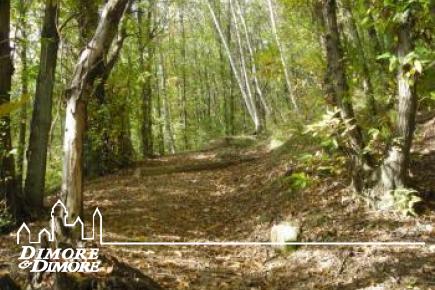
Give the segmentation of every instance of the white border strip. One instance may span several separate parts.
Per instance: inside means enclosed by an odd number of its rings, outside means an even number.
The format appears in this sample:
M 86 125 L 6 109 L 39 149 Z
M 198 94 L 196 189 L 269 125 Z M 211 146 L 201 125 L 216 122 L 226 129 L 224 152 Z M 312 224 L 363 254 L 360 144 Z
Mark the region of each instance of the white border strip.
M 401 247 L 418 246 L 426 246 L 426 242 L 288 242 L 284 243 L 266 242 L 245 242 L 239 241 L 217 242 L 108 242 L 100 241 L 100 245 L 115 246 L 397 246 Z

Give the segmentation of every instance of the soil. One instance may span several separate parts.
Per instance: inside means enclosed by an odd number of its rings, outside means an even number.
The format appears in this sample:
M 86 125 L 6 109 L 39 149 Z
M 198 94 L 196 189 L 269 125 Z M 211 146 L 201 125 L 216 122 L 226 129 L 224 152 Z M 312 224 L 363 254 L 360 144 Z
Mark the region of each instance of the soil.
M 336 177 L 316 176 L 312 185 L 300 190 L 290 190 L 285 176 L 297 169 L 291 157 L 277 156 L 263 148 L 223 155 L 221 150 L 213 149 L 146 160 L 138 163 L 136 167 L 90 181 L 86 184 L 85 201 L 86 223 L 90 224 L 90 217 L 97 206 L 104 217 L 104 241 L 166 241 L 170 242 L 217 241 L 269 241 L 270 227 L 282 221 L 296 221 L 302 225 L 300 241 L 346 242 L 391 241 L 424 241 L 426 246 L 303 246 L 291 252 L 277 252 L 267 246 L 104 246 L 101 250 L 147 275 L 167 289 L 283 289 L 435 289 L 434 212 L 428 205 L 418 217 L 405 217 L 396 213 L 384 213 L 373 210 L 348 190 L 346 181 Z M 433 151 L 423 153 L 413 165 L 414 177 L 429 198 L 433 198 L 435 165 Z M 0 271 L 9 273 L 16 279 L 23 280 L 26 274 L 15 269 L 19 251 L 13 234 L 0 237 Z M 220 164 L 208 167 L 203 164 Z M 48 203 L 54 203 L 55 198 L 51 198 Z M 35 227 L 47 221 L 39 221 Z

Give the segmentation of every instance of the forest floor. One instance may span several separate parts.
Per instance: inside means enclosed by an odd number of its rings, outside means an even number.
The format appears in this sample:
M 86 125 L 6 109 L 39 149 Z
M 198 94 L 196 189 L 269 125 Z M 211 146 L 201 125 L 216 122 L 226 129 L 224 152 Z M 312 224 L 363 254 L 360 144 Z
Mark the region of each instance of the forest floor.
M 274 154 L 264 148 L 238 149 L 220 144 L 208 150 L 156 158 L 140 162 L 133 168 L 87 182 L 84 202 L 88 224 L 93 210 L 98 206 L 104 218 L 104 241 L 268 241 L 271 225 L 285 220 L 298 221 L 302 224 L 301 241 L 425 241 L 433 244 L 435 215 L 429 208 L 417 218 L 377 212 L 348 192 L 345 181 L 325 176 L 303 190 L 290 191 L 284 177 L 296 169 L 292 158 Z M 168 289 L 359 289 L 435 289 L 435 251 L 429 245 L 412 247 L 360 247 L 304 246 L 290 253 L 278 253 L 267 246 L 130 246 L 108 246 L 101 249 L 143 272 Z M 415 178 L 427 194 L 434 195 L 435 154 L 425 146 L 417 162 L 413 164 Z M 1 248 L 0 263 L 2 271 L 10 271 L 19 251 L 7 246 L 16 237 L 12 234 L 0 237 Z

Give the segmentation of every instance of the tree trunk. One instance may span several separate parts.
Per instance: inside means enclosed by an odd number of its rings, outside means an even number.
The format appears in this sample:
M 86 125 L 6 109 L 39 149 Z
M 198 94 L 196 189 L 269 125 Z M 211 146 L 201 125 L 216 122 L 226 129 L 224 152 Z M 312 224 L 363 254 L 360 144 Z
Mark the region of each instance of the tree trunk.
M 175 153 L 175 142 L 172 127 L 171 121 L 171 117 L 168 98 L 168 91 L 166 85 L 166 74 L 164 60 L 163 55 L 164 54 L 160 53 L 160 76 L 163 99 L 163 119 L 165 131 L 166 140 L 169 148 L 170 153 L 173 154 Z
M 1 199 L 5 199 L 9 211 L 16 217 L 18 217 L 19 201 L 19 197 L 17 193 L 14 158 L 11 153 L 12 147 L 11 135 L 10 118 L 8 113 L 0 117 L 0 187 Z M 6 104 L 10 102 L 10 95 L 12 75 L 14 70 L 12 63 L 10 41 L 9 35 L 10 31 L 10 0 L 2 0 L 0 3 L 0 105 Z
M 274 35 L 277 46 L 279 51 L 281 63 L 283 67 L 284 74 L 287 88 L 290 98 L 290 100 L 295 110 L 298 111 L 298 107 L 294 94 L 293 87 L 290 80 L 290 73 L 289 73 L 285 57 L 285 53 L 284 48 L 281 44 L 276 25 L 275 16 L 272 0 L 266 0 L 268 1 L 268 5 L 269 11 L 272 30 L 273 35 Z
M 234 94 L 234 81 L 235 79 L 233 74 L 232 73 L 232 67 L 230 61 L 228 64 L 228 71 L 230 76 L 229 93 L 229 129 L 230 135 L 235 135 L 236 133 L 235 118 L 236 102 Z M 231 49 L 232 29 L 232 23 L 230 15 L 228 21 L 226 35 L 227 39 L 226 40 L 228 44 L 228 49 Z M 230 11 L 230 3 L 228 3 L 228 11 Z
M 183 62 L 182 67 L 182 108 L 183 130 L 184 149 L 187 150 L 191 147 L 188 141 L 188 123 L 187 104 L 187 100 L 186 91 L 187 87 L 186 64 L 187 60 L 186 55 L 186 42 L 185 21 L 184 17 L 185 9 L 184 4 L 182 4 L 180 15 L 181 28 L 182 38 L 182 58 Z
M 149 157 L 153 155 L 153 145 L 152 122 L 152 66 L 154 55 L 154 44 L 152 43 L 153 37 L 152 25 L 153 17 L 153 3 L 150 1 L 150 7 L 148 7 L 146 23 L 143 22 L 142 18 L 143 10 L 138 8 L 137 16 L 139 37 L 138 36 L 139 56 L 139 63 L 145 74 L 142 87 L 142 112 L 141 135 L 143 157 Z M 146 29 L 144 33 L 142 27 L 145 23 Z M 144 56 L 145 52 L 147 55 L 145 60 Z
M 381 170 L 381 182 L 385 191 L 389 191 L 405 187 L 407 183 L 408 171 L 410 155 L 410 150 L 412 143 L 415 126 L 416 105 L 417 101 L 415 86 L 416 76 L 407 74 L 409 72 L 411 65 L 404 62 L 405 56 L 413 50 L 413 42 L 411 38 L 411 28 L 410 20 L 408 20 L 400 26 L 398 30 L 398 39 L 397 54 L 400 65 L 397 75 L 398 111 L 398 115 L 396 129 L 396 137 L 388 152 Z M 383 206 L 389 206 L 387 203 Z
M 76 65 L 68 93 L 63 150 L 64 154 L 62 184 L 62 188 L 61 197 L 69 212 L 69 222 L 74 221 L 77 217 L 82 215 L 83 201 L 83 176 L 82 172 L 83 162 L 82 156 L 83 148 L 83 138 L 85 130 L 86 116 L 86 100 L 92 91 L 93 84 L 95 79 L 92 75 L 92 70 L 103 56 L 107 55 L 113 39 L 116 34 L 120 20 L 125 10 L 128 0 L 109 0 L 105 5 L 103 10 L 96 30 L 93 37 L 80 54 L 79 59 Z
M 158 143 L 158 151 L 160 156 L 163 156 L 165 153 L 164 135 L 164 131 L 162 117 L 162 108 L 161 93 L 162 89 L 160 87 L 160 81 L 156 81 L 155 84 L 155 88 L 157 100 L 156 105 L 156 110 L 158 121 L 158 139 L 157 137 Z M 155 70 L 154 76 L 156 80 L 160 80 L 160 60 L 156 57 L 155 64 L 156 69 Z
M 105 63 L 102 59 L 97 62 L 96 66 L 92 71 L 93 77 L 97 80 L 92 94 L 96 97 L 91 99 L 87 105 L 86 115 L 87 131 L 84 138 L 83 150 L 84 159 L 83 163 L 84 175 L 88 177 L 103 175 L 109 171 L 108 162 L 110 151 L 108 141 L 108 132 L 110 128 L 107 121 L 109 118 L 107 110 L 105 110 L 107 104 L 105 84 L 106 80 L 103 76 L 105 68 Z M 98 11 L 100 0 L 75 0 L 74 12 L 77 13 L 77 20 L 79 28 L 80 46 L 83 47 L 90 41 L 97 27 L 99 18 Z
M 248 111 L 252 111 L 251 112 L 255 126 L 255 132 L 260 133 L 263 129 L 263 124 L 262 124 L 252 92 L 251 87 L 250 78 L 247 71 L 245 59 L 245 55 L 241 37 L 239 29 L 238 21 L 234 9 L 233 1 L 230 0 L 230 6 L 231 14 L 234 20 L 234 29 L 236 37 L 239 50 L 241 73 L 242 79 L 243 79 L 247 97 L 247 102 L 248 100 L 247 106 L 249 104 Z
M 29 95 L 28 88 L 28 77 L 27 54 L 27 19 L 26 21 L 27 5 L 28 5 L 25 0 L 20 0 L 19 5 L 19 28 L 21 36 L 21 47 L 20 51 L 21 69 L 21 98 L 26 101 L 22 105 L 19 116 L 19 137 L 17 153 L 17 183 L 20 191 L 22 191 L 23 182 L 24 166 L 24 155 L 26 143 L 27 121 L 27 100 Z
M 30 128 L 30 133 L 29 144 L 27 153 L 28 159 L 28 163 L 25 186 L 25 194 L 26 200 L 32 210 L 40 210 L 43 206 L 47 153 L 49 134 L 52 117 L 52 99 L 55 75 L 59 37 L 57 29 L 58 9 L 58 0 L 47 0 L 46 3 L 44 21 L 41 36 L 41 48 L 39 72 L 36 87 L 33 113 Z
M 220 82 L 224 85 L 220 87 L 223 101 L 223 107 L 224 125 L 224 129 L 225 135 L 230 135 L 229 111 L 229 98 L 228 94 L 229 88 L 227 70 L 227 65 L 224 54 L 222 42 L 218 38 L 219 46 L 219 66 Z M 221 18 L 222 14 L 222 6 L 220 2 L 218 2 L 218 19 L 220 23 L 222 22 Z M 229 77 L 232 77 L 230 70 Z M 231 42 L 227 40 L 229 46 Z M 229 25 L 232 22 L 228 21 Z
M 236 11 L 240 18 L 245 37 L 248 50 L 249 58 L 251 65 L 252 76 L 256 92 L 260 100 L 263 110 L 268 116 L 270 112 L 262 91 L 260 85 L 259 81 L 257 77 L 257 70 L 254 57 L 254 50 L 253 50 L 245 18 L 240 5 L 239 0 L 235 0 L 234 2 L 236 3 L 237 9 Z
M 86 134 L 84 147 L 85 163 L 85 176 L 105 175 L 120 166 L 116 157 L 114 145 L 122 146 L 112 138 L 113 127 L 110 122 L 111 118 L 109 110 L 107 109 L 109 105 L 106 92 L 107 82 L 114 67 L 117 61 L 126 37 L 126 18 L 124 17 L 120 26 L 116 40 L 113 46 L 112 52 L 107 57 L 103 56 L 97 62 L 96 68 L 92 70 L 92 76 L 96 81 L 92 94 L 95 98 L 89 101 L 87 113 L 87 129 L 89 133 Z M 98 25 L 98 1 L 80 0 L 78 9 L 80 17 L 79 16 L 80 33 L 82 43 L 87 43 L 91 38 Z M 87 9 L 80 8 L 85 7 Z
M 207 0 L 206 3 L 210 12 L 216 29 L 223 44 L 233 72 L 235 78 L 240 90 L 243 99 L 246 107 L 251 118 L 254 123 L 256 132 L 260 130 L 260 124 L 257 112 L 255 106 L 253 106 L 253 102 L 249 99 L 249 96 L 246 91 L 243 85 L 242 79 L 239 73 L 234 60 L 229 49 L 229 47 L 224 36 L 221 28 L 214 11 L 209 1 L 211 1 Z
M 361 130 L 356 121 L 350 94 L 349 96 L 348 86 L 345 74 L 345 69 L 343 61 L 343 52 L 341 46 L 337 22 L 336 9 L 336 0 L 323 0 L 323 5 L 322 9 L 325 28 L 325 40 L 327 63 L 327 69 L 329 76 L 328 80 L 335 104 L 340 108 L 340 115 L 347 127 L 349 142 L 348 150 L 351 159 L 352 177 L 352 184 L 356 192 L 360 192 L 363 188 L 363 166 L 369 163 L 367 159 L 363 154 L 363 148 L 365 147 Z

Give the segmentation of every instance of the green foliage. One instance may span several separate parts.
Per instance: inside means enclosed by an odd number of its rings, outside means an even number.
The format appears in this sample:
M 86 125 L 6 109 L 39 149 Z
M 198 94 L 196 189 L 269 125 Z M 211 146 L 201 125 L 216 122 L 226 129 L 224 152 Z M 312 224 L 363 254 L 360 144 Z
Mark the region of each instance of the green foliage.
M 302 154 L 296 157 L 301 168 L 308 172 L 314 172 L 320 176 L 328 176 L 341 175 L 345 166 L 347 160 L 345 156 L 341 154 L 337 151 L 333 152 L 326 152 L 323 150 L 318 150 L 315 154 L 307 153 Z
M 376 156 L 380 157 L 384 152 L 387 144 L 391 141 L 392 135 L 392 129 L 387 126 L 383 125 L 382 121 L 379 122 L 379 127 L 377 128 L 372 127 L 367 130 L 367 143 L 363 153 L 368 153 L 372 155 L 372 156 Z
M 141 149 L 142 107 L 146 80 L 151 80 L 152 107 L 152 134 L 155 153 L 168 153 L 169 133 L 165 125 L 169 123 L 177 151 L 201 149 L 213 140 L 223 140 L 230 154 L 233 150 L 248 150 L 263 139 L 244 137 L 222 138 L 226 135 L 245 136 L 253 133 L 253 126 L 221 41 L 204 4 L 192 5 L 189 1 L 180 0 L 159 3 L 150 8 L 153 1 L 137 2 L 126 24 L 127 35 L 118 61 L 105 85 L 106 93 L 104 101 L 88 100 L 88 117 L 85 159 L 91 155 L 100 157 L 103 148 L 109 143 L 111 162 L 107 169 L 114 165 L 127 164 L 140 155 Z M 241 52 L 245 53 L 248 81 L 241 86 L 251 86 L 254 102 L 262 107 L 251 78 L 256 76 L 270 111 L 263 116 L 266 126 L 266 135 L 270 133 L 273 158 L 281 159 L 283 155 L 295 157 L 298 163 L 296 172 L 285 178 L 284 182 L 295 191 L 310 187 L 317 175 L 342 175 L 348 158 L 343 149 L 349 146 L 348 134 L 354 120 L 343 120 L 337 107 L 325 111 L 322 83 L 325 71 L 325 58 L 321 40 L 322 28 L 313 11 L 313 1 L 282 0 L 274 1 L 278 34 L 290 74 L 290 81 L 301 110 L 300 115 L 291 109 L 279 47 L 271 30 L 268 8 L 262 0 L 240 1 L 247 26 L 248 36 L 239 27 L 243 46 L 239 51 L 234 22 L 227 1 L 220 3 L 212 1 L 237 67 L 241 65 Z M 399 65 L 405 65 L 407 77 L 420 76 L 422 81 L 416 87 L 419 91 L 421 111 L 434 109 L 435 96 L 433 60 L 435 56 L 432 42 L 434 27 L 430 0 L 386 0 L 382 1 L 345 1 L 338 6 L 340 31 L 347 42 L 343 46 L 345 53 L 346 78 L 349 85 L 349 100 L 354 103 L 355 115 L 362 126 L 366 146 L 361 154 L 368 153 L 380 160 L 393 138 L 396 116 L 396 86 L 394 74 Z M 65 1 L 58 12 L 62 43 L 59 52 L 54 99 L 56 117 L 52 127 L 46 178 L 48 191 L 58 188 L 61 178 L 64 92 L 68 86 L 79 53 L 83 46 L 75 19 L 71 18 L 79 7 L 72 1 Z M 13 39 L 17 52 L 14 56 L 16 70 L 12 96 L 20 96 L 20 72 L 19 51 L 24 40 L 28 45 L 28 64 L 29 92 L 34 91 L 39 62 L 31 59 L 39 55 L 40 41 L 35 41 L 40 29 L 45 4 L 40 1 L 29 1 L 27 41 L 17 36 Z M 414 50 L 399 61 L 396 53 L 397 30 L 408 17 L 413 17 Z M 374 116 L 368 114 L 363 83 L 361 51 L 363 51 L 373 83 L 378 114 Z M 350 36 L 343 10 L 347 4 L 355 18 L 356 31 L 360 33 L 361 47 L 357 46 L 355 36 Z M 137 8 L 152 12 L 151 23 L 145 24 L 153 29 L 150 36 L 145 26 L 140 32 L 136 17 Z M 29 95 L 0 106 L 0 116 L 11 113 L 29 99 Z M 415 201 L 408 195 L 398 192 L 398 204 L 409 204 Z M 374 47 L 367 28 L 374 28 L 381 47 Z M 12 114 L 14 129 L 21 123 L 17 114 Z M 247 37 L 253 46 L 252 60 L 248 55 Z M 18 12 L 15 8 L 12 23 L 16 26 Z M 167 116 L 162 106 L 166 101 L 168 109 Z M 139 56 L 145 59 L 144 65 L 139 64 Z M 93 162 L 95 166 L 103 167 L 101 162 Z M 18 132 L 13 132 L 13 138 L 17 140 Z M 148 49 L 150 47 L 155 49 L 153 56 Z M 181 10 L 187 18 L 181 19 Z M 143 13 L 144 22 L 148 15 Z
M 303 172 L 297 172 L 292 174 L 288 177 L 289 179 L 290 185 L 292 189 L 297 191 L 302 190 L 308 187 L 309 187 L 312 182 L 311 178 L 305 173 Z
M 23 106 L 29 101 L 30 97 L 30 95 L 24 95 L 18 100 L 14 100 L 10 102 L 0 105 L 0 117 L 7 115 L 16 110 L 17 110 Z
M 345 140 L 345 136 L 348 129 L 346 128 L 345 124 L 339 116 L 340 112 L 339 108 L 334 108 L 333 110 L 329 110 L 323 115 L 321 120 L 312 124 L 307 125 L 304 133 L 310 135 L 319 139 L 321 147 L 329 151 L 333 151 L 337 149 L 340 143 Z
M 6 208 L 6 206 L 4 202 L 1 202 L 0 205 L 0 233 L 2 233 L 7 232 L 10 227 L 14 224 L 14 218 Z
M 416 190 L 407 188 L 399 188 L 391 192 L 392 196 L 393 194 L 395 208 L 402 214 L 405 215 L 411 215 L 415 216 L 416 215 L 415 210 L 415 205 L 420 202 L 421 202 L 422 199 L 417 195 L 418 193 Z

